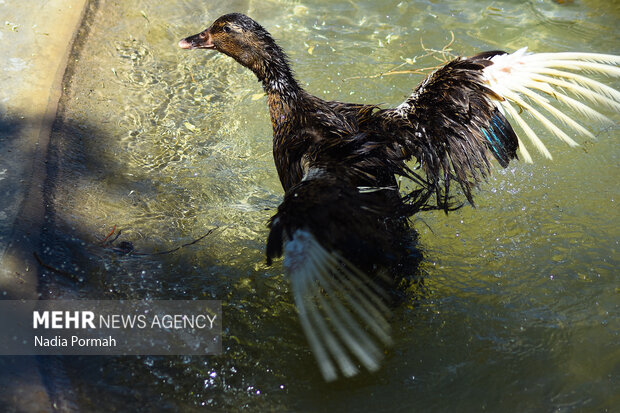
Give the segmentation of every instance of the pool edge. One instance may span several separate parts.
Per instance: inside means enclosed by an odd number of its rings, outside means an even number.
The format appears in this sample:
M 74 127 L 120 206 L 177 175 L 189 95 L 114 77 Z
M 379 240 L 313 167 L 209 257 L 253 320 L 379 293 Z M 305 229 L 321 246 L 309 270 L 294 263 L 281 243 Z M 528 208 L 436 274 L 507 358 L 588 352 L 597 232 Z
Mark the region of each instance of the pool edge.
M 8 10 L 7 22 L 12 24 L 10 32 L 4 31 L 2 36 L 11 47 L 0 51 L 4 58 L 17 64 L 16 69 L 10 72 L 5 67 L 5 75 L 0 81 L 0 85 L 9 91 L 10 100 L 3 98 L 2 119 L 4 128 L 1 149 L 4 153 L 8 178 L 3 184 L 4 189 L 10 191 L 12 198 L 2 205 L 6 224 L 3 228 L 6 248 L 0 252 L 0 283 L 1 299 L 38 299 L 39 265 L 34 254 L 39 249 L 39 241 L 45 218 L 44 187 L 47 174 L 47 162 L 49 140 L 63 90 L 63 79 L 77 34 L 89 5 L 89 0 L 51 0 L 42 6 L 35 0 L 21 3 L 18 10 Z M 0 404 L 8 411 L 67 411 L 72 409 L 68 406 L 58 405 L 50 394 L 41 374 L 37 358 L 31 357 L 0 357 L 0 364 Z M 23 50 L 23 44 L 29 45 L 28 50 Z

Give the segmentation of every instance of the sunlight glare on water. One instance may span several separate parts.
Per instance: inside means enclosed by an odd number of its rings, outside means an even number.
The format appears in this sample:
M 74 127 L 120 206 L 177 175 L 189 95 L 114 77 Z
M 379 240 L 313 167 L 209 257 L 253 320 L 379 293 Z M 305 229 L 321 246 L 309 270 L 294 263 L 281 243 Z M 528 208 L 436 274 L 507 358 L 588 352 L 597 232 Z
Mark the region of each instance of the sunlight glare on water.
M 249 1 L 219 2 L 190 0 L 176 1 L 103 1 L 82 34 L 62 100 L 61 121 L 52 138 L 54 172 L 50 184 L 50 226 L 44 247 L 47 262 L 76 270 L 85 281 L 79 285 L 48 281 L 52 296 L 221 299 L 224 306 L 224 354 L 210 357 L 76 358 L 65 367 L 75 376 L 77 400 L 85 410 L 97 409 L 99 395 L 121 409 L 133 404 L 132 390 L 158 396 L 162 408 L 333 411 L 391 411 L 610 410 L 620 402 L 618 238 L 618 125 L 586 125 L 599 138 L 572 149 L 547 138 L 554 162 L 536 156 L 534 165 L 517 162 L 497 172 L 477 191 L 477 209 L 467 206 L 451 214 L 423 212 L 414 218 L 425 257 L 422 267 L 427 289 L 396 309 L 393 324 L 395 342 L 380 372 L 333 384 L 324 384 L 300 328 L 280 263 L 266 267 L 264 253 L 268 219 L 274 214 L 283 194 L 272 160 L 271 131 L 265 97 L 254 75 L 226 56 L 203 50 L 187 51 L 177 48 L 178 39 L 205 29 L 219 15 L 233 11 L 245 12 L 266 27 L 289 54 L 297 76 L 308 91 L 326 99 L 396 105 L 425 77 L 419 73 L 378 76 L 392 69 L 407 70 L 433 67 L 441 63 L 421 47 L 440 50 L 454 38 L 449 53 L 469 55 L 485 50 L 582 51 L 618 54 L 620 8 L 614 2 L 494 1 Z M 211 236 L 176 253 L 158 256 L 122 256 L 104 250 L 96 244 L 116 225 L 139 253 L 161 252 L 189 242 L 217 227 Z

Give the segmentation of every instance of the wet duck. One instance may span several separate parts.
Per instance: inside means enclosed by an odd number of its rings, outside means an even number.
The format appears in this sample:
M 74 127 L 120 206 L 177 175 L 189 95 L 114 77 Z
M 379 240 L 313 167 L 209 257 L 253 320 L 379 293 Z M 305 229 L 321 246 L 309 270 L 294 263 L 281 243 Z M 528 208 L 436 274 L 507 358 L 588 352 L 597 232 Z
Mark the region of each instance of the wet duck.
M 528 112 L 554 135 L 574 147 L 577 143 L 552 121 L 591 139 L 594 135 L 563 111 L 570 108 L 585 119 L 601 121 L 607 118 L 573 96 L 620 111 L 620 93 L 578 72 L 585 71 L 620 77 L 618 56 L 587 53 L 550 53 L 532 54 L 523 49 L 511 54 L 500 51 L 483 52 L 472 57 L 455 59 L 431 73 L 403 103 L 393 108 L 323 100 L 306 92 L 295 79 L 286 54 L 261 25 L 241 13 L 224 14 L 205 30 L 178 42 L 183 49 L 211 49 L 226 54 L 255 73 L 266 93 L 273 130 L 273 153 L 277 171 L 286 195 L 271 221 L 266 253 L 268 262 L 282 255 L 304 331 L 326 381 L 357 374 L 360 364 L 370 371 L 376 370 L 390 340 L 389 313 L 390 285 L 396 281 L 399 267 L 410 255 L 416 239 L 407 219 L 420 210 L 441 208 L 448 212 L 454 205 L 451 200 L 456 186 L 473 206 L 473 188 L 489 175 L 493 159 L 504 168 L 518 153 L 529 163 L 533 159 L 507 119 L 511 118 L 538 151 L 548 158 L 552 157 L 534 130 L 524 120 L 521 113 Z M 406 192 L 398 187 L 400 176 L 412 181 L 416 189 Z

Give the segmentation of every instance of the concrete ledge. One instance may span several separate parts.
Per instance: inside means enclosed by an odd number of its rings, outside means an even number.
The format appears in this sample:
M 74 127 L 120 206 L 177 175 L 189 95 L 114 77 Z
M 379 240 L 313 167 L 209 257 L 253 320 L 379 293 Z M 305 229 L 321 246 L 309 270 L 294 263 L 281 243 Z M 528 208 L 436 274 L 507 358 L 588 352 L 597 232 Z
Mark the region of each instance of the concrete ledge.
M 39 237 L 45 212 L 43 190 L 46 174 L 46 160 L 49 138 L 62 90 L 62 82 L 74 38 L 88 4 L 87 0 L 24 0 L 17 3 L 0 0 L 0 54 L 3 64 L 0 68 L 0 299 L 38 299 L 38 266 L 33 255 L 39 245 Z M 52 411 L 53 407 L 44 385 L 35 357 L 0 357 L 0 405 L 4 407 L 3 411 Z

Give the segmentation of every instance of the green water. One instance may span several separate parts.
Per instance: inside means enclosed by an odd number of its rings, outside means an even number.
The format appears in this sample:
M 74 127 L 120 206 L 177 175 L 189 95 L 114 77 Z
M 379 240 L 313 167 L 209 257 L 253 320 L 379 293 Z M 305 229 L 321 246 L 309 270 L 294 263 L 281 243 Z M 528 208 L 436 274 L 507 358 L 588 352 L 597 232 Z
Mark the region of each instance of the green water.
M 280 262 L 269 268 L 263 262 L 267 223 L 283 196 L 271 156 L 271 129 L 265 99 L 253 75 L 229 58 L 209 51 L 183 51 L 176 46 L 178 39 L 205 29 L 220 14 L 241 10 L 263 24 L 288 52 L 299 80 L 311 92 L 327 99 L 397 105 L 424 76 L 418 73 L 375 77 L 404 63 L 401 71 L 438 65 L 420 46 L 441 50 L 455 34 L 451 53 L 469 55 L 483 50 L 529 48 L 535 51 L 591 51 L 620 54 L 620 4 L 606 1 L 578 1 L 559 4 L 553 1 L 234 1 L 107 1 L 90 15 L 66 81 L 60 120 L 53 135 L 47 196 L 49 209 L 42 255 L 48 263 L 76 275 L 77 281 L 46 272 L 44 290 L 50 297 L 111 298 L 187 298 L 224 300 L 224 354 L 210 357 L 64 358 L 64 368 L 71 382 L 60 390 L 84 411 L 135 410 L 191 410 L 372 411 L 613 411 L 620 403 L 620 361 L 619 184 L 618 115 L 614 125 L 586 125 L 599 138 L 572 149 L 547 138 L 554 162 L 535 156 L 535 164 L 515 163 L 497 172 L 477 192 L 477 208 L 466 207 L 446 217 L 443 213 L 422 213 L 414 218 L 425 257 L 421 270 L 428 286 L 397 308 L 392 321 L 395 341 L 379 373 L 325 385 L 301 331 Z M 212 236 L 172 254 L 120 256 L 99 244 L 114 225 L 139 253 L 162 251 L 190 242 L 217 226 Z

